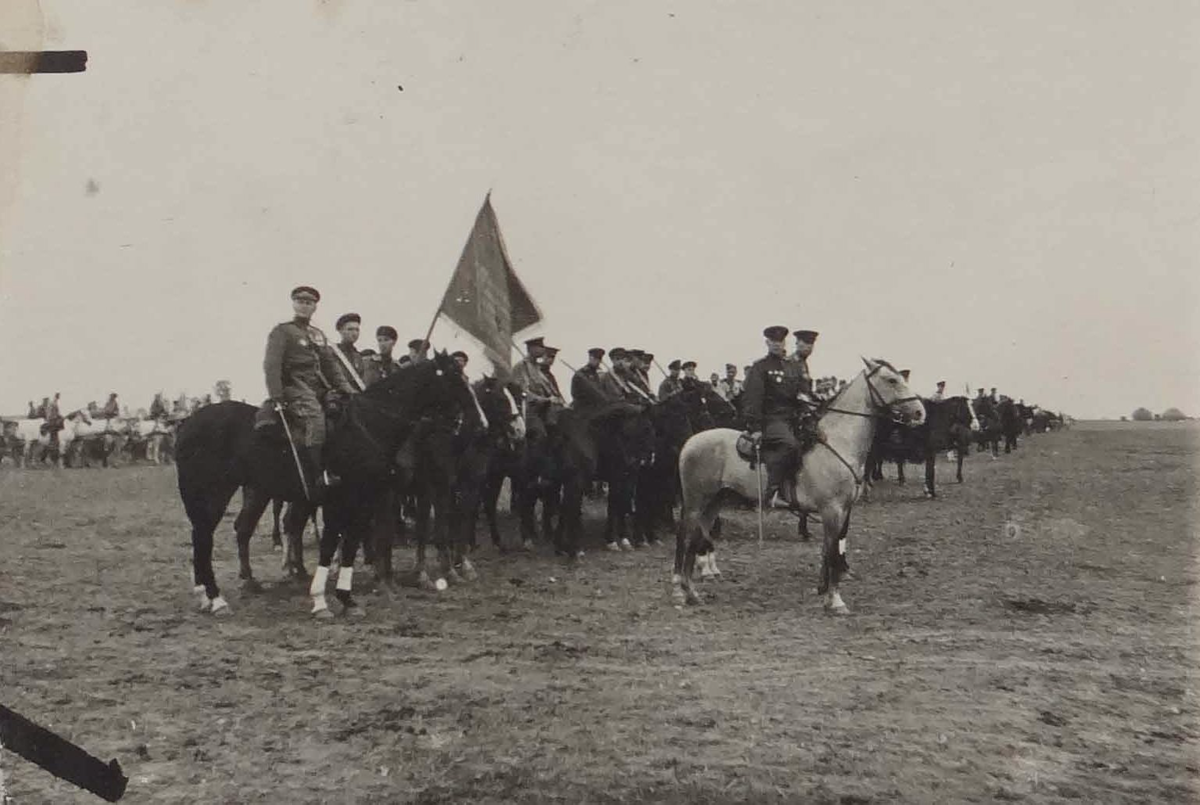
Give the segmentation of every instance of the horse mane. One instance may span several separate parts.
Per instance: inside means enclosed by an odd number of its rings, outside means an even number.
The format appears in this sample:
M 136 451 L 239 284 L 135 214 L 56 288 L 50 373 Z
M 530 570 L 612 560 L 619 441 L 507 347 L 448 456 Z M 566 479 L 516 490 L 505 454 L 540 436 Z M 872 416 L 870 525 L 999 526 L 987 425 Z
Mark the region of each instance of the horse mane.
M 441 354 L 433 358 L 414 364 L 408 364 L 400 367 L 386 378 L 363 391 L 358 397 L 379 402 L 388 398 L 405 397 L 422 386 L 434 375 L 451 369 L 439 362 Z

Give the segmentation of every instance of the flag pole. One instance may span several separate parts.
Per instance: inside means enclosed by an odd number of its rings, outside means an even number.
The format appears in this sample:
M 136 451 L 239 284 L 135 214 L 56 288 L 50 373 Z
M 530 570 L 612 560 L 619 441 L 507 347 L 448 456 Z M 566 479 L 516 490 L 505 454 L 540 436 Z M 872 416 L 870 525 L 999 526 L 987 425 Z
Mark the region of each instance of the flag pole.
M 664 378 L 669 377 L 668 373 L 664 370 L 659 363 L 655 357 L 652 361 L 656 368 L 663 374 Z

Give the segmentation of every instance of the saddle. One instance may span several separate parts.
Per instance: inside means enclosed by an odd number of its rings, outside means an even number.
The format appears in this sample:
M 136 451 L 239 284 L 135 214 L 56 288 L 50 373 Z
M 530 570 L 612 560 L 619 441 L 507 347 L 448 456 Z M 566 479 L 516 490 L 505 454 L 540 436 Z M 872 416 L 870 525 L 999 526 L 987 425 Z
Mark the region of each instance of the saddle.
M 746 433 L 740 433 L 734 446 L 739 457 L 748 462 L 752 470 L 756 469 L 757 465 L 755 443 L 753 439 Z

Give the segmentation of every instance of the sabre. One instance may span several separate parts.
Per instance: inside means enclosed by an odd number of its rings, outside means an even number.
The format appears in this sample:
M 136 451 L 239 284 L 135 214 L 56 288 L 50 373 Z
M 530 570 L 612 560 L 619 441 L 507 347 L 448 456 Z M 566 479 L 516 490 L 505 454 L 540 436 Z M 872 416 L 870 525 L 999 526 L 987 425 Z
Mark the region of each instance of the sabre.
M 760 445 L 756 442 L 754 446 L 757 472 L 758 504 L 758 542 L 761 549 L 763 541 L 763 493 L 762 466 L 760 450 Z
M 78 746 L 0 704 L 0 746 L 22 757 L 57 777 L 94 794 L 109 802 L 118 802 L 125 792 L 128 780 L 116 758 L 106 764 Z
M 281 404 L 276 403 L 276 410 L 279 415 L 283 425 L 284 430 L 299 476 L 302 488 L 306 501 L 312 502 L 310 496 L 301 461 L 289 426 Z

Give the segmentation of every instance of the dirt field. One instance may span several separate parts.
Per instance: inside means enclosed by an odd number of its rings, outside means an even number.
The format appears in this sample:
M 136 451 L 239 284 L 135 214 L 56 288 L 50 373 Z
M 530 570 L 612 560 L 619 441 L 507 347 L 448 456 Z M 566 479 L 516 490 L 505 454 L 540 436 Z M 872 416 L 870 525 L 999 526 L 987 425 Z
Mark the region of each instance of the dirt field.
M 960 487 L 942 462 L 940 500 L 924 500 L 915 467 L 906 487 L 887 481 L 853 514 L 850 561 L 857 578 L 842 587 L 852 618 L 826 617 L 815 594 L 817 545 L 797 541 L 791 521 L 773 514 L 761 548 L 749 513 L 732 516 L 720 554 L 725 580 L 703 584 L 706 604 L 678 610 L 669 599 L 670 546 L 624 555 L 591 550 L 580 568 L 569 571 L 547 554 L 498 556 L 487 546 L 478 553 L 481 581 L 443 593 L 365 594 L 366 620 L 312 623 L 303 587 L 283 582 L 268 537 L 255 540 L 255 568 L 267 591 L 255 597 L 239 592 L 231 525 L 218 544 L 217 576 L 235 612 L 227 621 L 198 614 L 191 598 L 190 545 L 172 468 L 0 472 L 0 701 L 76 741 L 101 758 L 118 757 L 130 779 L 126 802 L 816 802 L 1187 802 L 1200 798 L 1195 496 L 1196 426 L 1080 423 L 1072 430 L 1028 439 L 1012 456 L 971 455 Z M 11 754 L 0 753 L 4 784 L 14 803 L 97 802 Z

